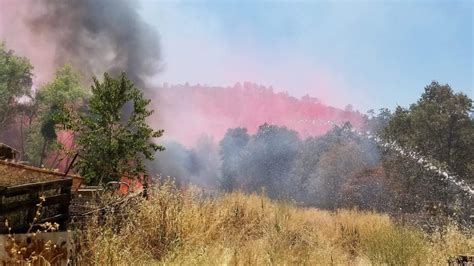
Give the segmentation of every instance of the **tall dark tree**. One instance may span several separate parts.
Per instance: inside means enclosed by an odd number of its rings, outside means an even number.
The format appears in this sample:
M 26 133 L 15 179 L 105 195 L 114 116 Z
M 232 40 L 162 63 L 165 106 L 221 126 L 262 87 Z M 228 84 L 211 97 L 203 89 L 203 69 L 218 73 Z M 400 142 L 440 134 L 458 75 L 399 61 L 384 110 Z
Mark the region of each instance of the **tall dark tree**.
M 74 131 L 77 136 L 75 140 L 78 148 L 79 158 L 76 167 L 80 174 L 91 184 L 96 184 L 120 179 L 123 175 L 133 177 L 146 171 L 143 160 L 152 160 L 156 151 L 165 149 L 163 147 L 153 142 L 154 138 L 162 137 L 163 130 L 154 130 L 148 125 L 146 119 L 154 112 L 148 109 L 149 99 L 145 99 L 142 93 L 127 77 L 124 72 L 115 79 L 106 73 L 102 82 L 94 78 L 94 84 L 91 89 L 92 93 L 86 114 L 70 112 L 65 116 L 66 127 Z
M 222 163 L 221 168 L 221 188 L 227 191 L 231 191 L 239 187 L 239 178 L 242 172 L 243 153 L 250 139 L 246 128 L 235 128 L 233 129 L 228 129 L 223 139 L 219 142 L 220 148 L 220 155 Z
M 260 126 L 256 134 L 252 136 L 245 151 L 243 165 L 242 169 L 244 170 L 242 174 L 246 179 L 244 183 L 244 188 L 248 191 L 257 191 L 264 188 L 270 197 L 287 196 L 287 185 L 291 170 L 297 157 L 301 142 L 298 136 L 297 132 L 290 130 L 285 127 L 281 127 L 273 125 L 265 124 Z

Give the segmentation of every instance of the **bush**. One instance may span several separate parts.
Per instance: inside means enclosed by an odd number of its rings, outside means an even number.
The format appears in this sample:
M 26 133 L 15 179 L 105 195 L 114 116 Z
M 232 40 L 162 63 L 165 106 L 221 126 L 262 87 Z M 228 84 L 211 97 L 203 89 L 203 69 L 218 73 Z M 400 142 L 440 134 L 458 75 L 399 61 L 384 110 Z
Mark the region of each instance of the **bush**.
M 362 254 L 368 257 L 373 262 L 377 264 L 399 265 L 424 264 L 422 255 L 426 253 L 425 242 L 423 236 L 420 232 L 412 229 L 395 226 L 389 226 L 372 232 L 363 236 L 363 240 L 361 244 Z

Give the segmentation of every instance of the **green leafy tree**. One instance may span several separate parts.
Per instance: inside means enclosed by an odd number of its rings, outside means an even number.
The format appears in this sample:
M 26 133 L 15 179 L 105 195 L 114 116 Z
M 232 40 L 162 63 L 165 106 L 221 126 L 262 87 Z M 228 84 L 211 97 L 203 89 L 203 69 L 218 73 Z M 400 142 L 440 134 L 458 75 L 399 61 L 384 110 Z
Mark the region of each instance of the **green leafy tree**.
M 33 68 L 28 59 L 15 55 L 14 51 L 10 50 L 7 50 L 4 43 L 0 43 L 0 133 L 7 129 L 10 124 L 18 113 L 19 107 L 19 99 L 26 96 L 27 97 L 31 95 L 32 79 L 32 72 Z
M 408 108 L 397 107 L 382 136 L 388 141 L 395 141 L 407 150 L 416 151 L 439 167 L 449 170 L 452 174 L 456 175 L 455 179 L 462 179 L 472 185 L 474 178 L 474 121 L 471 115 L 473 108 L 472 100 L 463 93 L 455 93 L 449 85 L 442 85 L 435 81 L 425 87 L 424 92 L 419 100 Z M 421 212 L 432 205 L 439 205 L 437 209 L 449 215 L 465 220 L 469 219 L 469 215 L 458 210 L 454 203 L 463 206 L 460 210 L 472 210 L 472 201 L 467 194 L 461 193 L 459 188 L 443 178 L 436 172 L 428 171 L 414 160 L 406 156 L 402 156 L 388 149 L 383 154 L 383 164 L 387 175 L 397 193 L 397 204 L 402 210 L 410 212 Z
M 61 145 L 57 140 L 56 129 L 57 121 L 60 111 L 66 106 L 73 109 L 78 109 L 82 107 L 87 99 L 88 93 L 80 86 L 80 75 L 69 65 L 67 65 L 57 71 L 53 80 L 41 88 L 37 93 L 33 103 L 29 103 L 35 109 L 35 118 L 29 124 L 26 130 L 27 138 L 25 151 L 26 159 L 31 163 L 35 165 L 42 165 L 46 157 L 52 153 L 61 150 Z
M 411 105 L 409 110 L 398 106 L 384 133 L 386 139 L 394 140 L 404 147 L 415 150 L 425 156 L 445 166 L 449 170 L 466 179 L 474 179 L 474 172 L 472 171 L 474 162 L 474 121 L 470 115 L 473 110 L 473 102 L 468 96 L 462 93 L 454 93 L 452 89 L 449 85 L 442 85 L 434 81 L 424 89 L 425 91 L 417 103 Z
M 119 77 L 114 78 L 105 73 L 102 83 L 95 78 L 92 87 L 92 95 L 88 104 L 86 114 L 69 112 L 64 116 L 66 128 L 73 130 L 76 135 L 75 141 L 79 158 L 75 166 L 79 172 L 89 184 L 96 184 L 120 179 L 123 175 L 133 177 L 145 172 L 144 159 L 152 160 L 156 151 L 165 149 L 163 147 L 152 142 L 153 138 L 162 137 L 163 130 L 154 130 L 147 123 L 146 119 L 154 112 L 147 109 L 150 100 L 145 98 L 138 88 L 122 73 Z

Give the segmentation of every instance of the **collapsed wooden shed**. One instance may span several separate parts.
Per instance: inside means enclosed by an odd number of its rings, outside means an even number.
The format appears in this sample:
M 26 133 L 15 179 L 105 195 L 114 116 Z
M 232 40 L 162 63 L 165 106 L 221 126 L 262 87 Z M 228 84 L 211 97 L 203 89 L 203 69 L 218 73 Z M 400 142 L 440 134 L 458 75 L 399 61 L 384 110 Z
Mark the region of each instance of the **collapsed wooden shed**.
M 72 196 L 71 190 L 78 187 L 80 183 L 81 178 L 70 174 L 66 176 L 62 173 L 35 167 L 25 165 L 10 161 L 0 160 L 0 234 L 4 234 L 9 232 L 16 233 L 24 233 L 37 227 L 41 224 L 47 222 L 57 222 L 60 226 L 59 230 L 66 230 L 69 219 L 69 207 Z

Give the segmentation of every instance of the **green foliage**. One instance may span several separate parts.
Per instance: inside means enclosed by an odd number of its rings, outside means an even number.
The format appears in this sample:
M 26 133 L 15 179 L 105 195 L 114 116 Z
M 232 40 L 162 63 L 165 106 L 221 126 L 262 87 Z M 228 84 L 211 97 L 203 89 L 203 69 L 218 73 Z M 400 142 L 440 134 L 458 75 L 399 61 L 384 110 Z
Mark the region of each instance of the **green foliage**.
M 76 167 L 89 184 L 95 184 L 119 179 L 123 176 L 135 176 L 145 171 L 144 159 L 152 160 L 155 152 L 165 148 L 152 142 L 153 138 L 162 137 L 163 130 L 154 131 L 147 123 L 146 119 L 154 112 L 147 109 L 150 100 L 146 99 L 140 91 L 123 73 L 118 78 L 112 78 L 106 72 L 102 83 L 94 77 L 94 83 L 86 114 L 80 114 L 76 112 L 68 112 L 62 119 L 67 128 L 73 130 L 76 136 L 75 140 L 80 157 Z
M 385 130 L 384 134 L 387 139 L 396 141 L 401 145 L 415 150 L 425 156 L 445 165 L 451 171 L 466 179 L 474 179 L 474 174 L 470 169 L 474 161 L 474 120 L 469 116 L 473 110 L 473 102 L 469 97 L 462 93 L 454 93 L 449 85 L 441 85 L 435 81 L 425 87 L 425 91 L 417 103 L 411 105 L 409 110 L 398 106 Z
M 417 102 L 408 108 L 397 107 L 382 135 L 385 140 L 389 142 L 394 141 L 409 151 L 416 151 L 435 165 L 456 175 L 456 179 L 463 180 L 470 184 L 474 181 L 474 172 L 472 168 L 474 161 L 474 120 L 470 115 L 473 110 L 472 100 L 463 93 L 455 93 L 449 85 L 441 85 L 437 82 L 433 82 L 425 87 L 425 91 Z M 397 206 L 405 212 L 415 212 L 432 211 L 432 206 L 436 206 L 436 213 L 447 215 L 459 222 L 468 222 L 470 214 L 468 210 L 472 210 L 472 199 L 460 192 L 459 188 L 441 177 L 437 172 L 428 171 L 413 159 L 406 156 L 401 156 L 389 149 L 384 151 L 382 159 L 386 174 L 397 196 Z
M 46 156 L 52 152 L 57 150 L 62 146 L 57 142 L 56 127 L 61 110 L 65 107 L 76 109 L 80 108 L 87 100 L 88 94 L 80 85 L 80 76 L 70 65 L 66 65 L 57 71 L 53 80 L 41 88 L 37 93 L 33 103 L 30 104 L 36 114 L 34 119 L 28 127 L 27 138 L 25 153 L 26 159 L 35 165 L 41 165 Z
M 10 50 L 7 50 L 4 43 L 0 43 L 0 132 L 6 129 L 18 112 L 18 101 L 22 96 L 31 96 L 32 78 L 32 72 L 33 68 L 28 59 L 15 55 L 14 51 Z
M 76 100 L 86 100 L 89 94 L 81 87 L 80 82 L 80 76 L 78 72 L 70 65 L 65 65 L 56 72 L 54 80 L 49 83 L 39 90 L 36 96 L 36 100 L 45 107 L 58 106 L 77 103 Z

